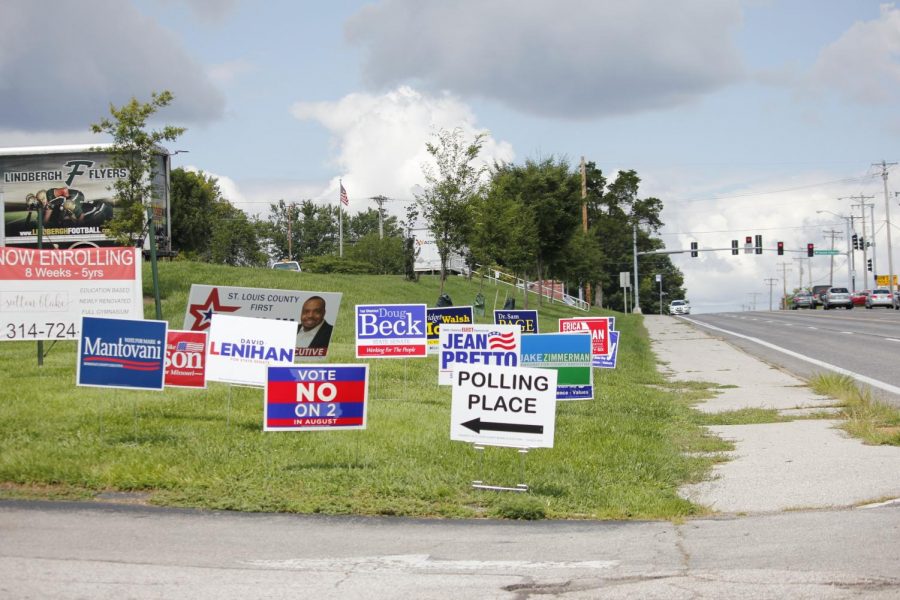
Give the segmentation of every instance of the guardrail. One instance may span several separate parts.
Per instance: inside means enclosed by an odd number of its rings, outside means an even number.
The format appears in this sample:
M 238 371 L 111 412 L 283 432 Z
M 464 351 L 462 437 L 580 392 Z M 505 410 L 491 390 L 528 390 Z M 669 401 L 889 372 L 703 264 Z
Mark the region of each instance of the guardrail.
M 548 286 L 540 282 L 525 280 L 492 268 L 486 268 L 481 265 L 476 265 L 472 275 L 482 276 L 494 282 L 525 290 L 527 285 L 527 291 L 539 294 L 552 302 L 556 301 L 587 312 L 591 307 L 586 301 L 563 292 L 561 287 Z

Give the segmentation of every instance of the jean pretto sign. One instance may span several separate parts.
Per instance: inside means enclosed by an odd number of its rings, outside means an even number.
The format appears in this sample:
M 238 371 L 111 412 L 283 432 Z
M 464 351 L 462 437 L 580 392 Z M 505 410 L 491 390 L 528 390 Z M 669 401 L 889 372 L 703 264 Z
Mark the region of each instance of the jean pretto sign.
M 204 331 L 209 329 L 213 314 L 227 314 L 245 317 L 290 321 L 295 324 L 295 356 L 307 358 L 326 356 L 342 299 L 341 293 L 219 286 L 192 284 L 183 326 L 185 330 Z
M 592 341 L 589 333 L 547 333 L 522 337 L 521 367 L 554 369 L 557 373 L 557 383 L 556 396 L 557 400 L 573 400 L 594 399 L 592 359 Z
M 143 319 L 140 252 L 135 248 L 83 248 L 64 250 L 41 250 L 25 248 L 0 247 L 0 340 L 79 340 L 82 315 L 128 319 Z
M 356 358 L 391 358 L 424 357 L 427 352 L 426 321 L 426 304 L 410 304 L 404 305 L 395 304 L 391 305 L 356 305 Z
M 212 325 L 209 332 L 206 367 L 208 380 L 241 385 L 264 387 L 267 381 L 267 367 L 272 366 L 292 366 L 294 359 L 294 346 L 296 334 L 296 324 L 292 322 L 219 314 L 212 316 Z
M 206 388 L 206 354 L 207 332 L 169 330 L 167 334 L 165 372 L 165 386 L 195 388 Z
M 461 366 L 476 365 L 513 367 L 519 365 L 519 357 L 521 346 L 521 328 L 517 325 L 495 325 L 485 324 L 463 325 L 448 325 L 441 327 L 439 347 L 439 385 L 449 385 L 453 383 L 454 371 Z
M 317 365 L 313 364 L 288 367 L 269 367 L 265 399 L 264 431 L 299 431 L 322 430 L 366 429 L 366 416 L 368 365 Z
M 523 334 L 536 334 L 539 332 L 538 321 L 538 314 L 537 310 L 494 310 L 494 324 L 511 324 L 520 326 Z
M 525 448 L 553 447 L 555 427 L 557 373 L 552 369 L 512 368 L 475 365 L 457 367 L 452 389 L 451 420 L 451 439 L 485 445 Z
M 164 386 L 165 346 L 168 322 L 162 321 L 117 319 L 84 316 L 80 328 L 76 381 L 76 385 L 154 390 L 162 390 Z
M 427 322 L 427 332 L 428 354 L 438 354 L 439 350 L 439 337 L 440 327 L 445 324 L 474 324 L 473 306 L 461 306 L 459 307 L 450 307 L 428 308 L 426 316 Z

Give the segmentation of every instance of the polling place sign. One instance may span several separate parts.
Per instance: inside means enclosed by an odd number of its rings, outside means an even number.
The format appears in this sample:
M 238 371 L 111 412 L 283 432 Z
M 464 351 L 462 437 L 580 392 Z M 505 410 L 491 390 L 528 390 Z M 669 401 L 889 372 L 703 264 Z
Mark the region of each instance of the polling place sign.
M 168 324 L 164 321 L 119 319 L 87 316 L 81 318 L 76 378 L 76 385 L 150 390 L 162 390 L 164 386 L 165 347 Z
M 554 370 L 544 369 L 479 366 L 460 366 L 456 371 L 452 389 L 451 420 L 451 440 L 468 442 L 485 445 L 524 448 L 553 447 L 555 430 L 557 374 Z
M 577 318 L 559 318 L 559 332 L 564 333 L 590 333 L 592 341 L 592 355 L 595 363 L 602 357 L 606 356 L 610 353 L 609 342 L 609 332 L 612 327 L 610 322 L 612 318 L 604 317 L 581 317 Z
M 82 248 L 62 250 L 0 247 L 0 340 L 79 340 L 82 315 L 124 319 L 143 319 L 143 306 L 140 250 L 133 248 Z
M 425 304 L 393 304 L 389 305 L 356 305 L 356 358 L 392 358 L 423 357 L 427 355 L 426 314 L 427 308 Z
M 519 365 L 522 335 L 519 325 L 495 325 L 485 324 L 463 325 L 448 325 L 441 327 L 439 342 L 439 385 L 452 385 L 454 372 L 460 366 L 477 365 L 514 367 Z
M 589 333 L 545 333 L 522 337 L 521 366 L 524 367 L 552 369 L 557 372 L 557 385 L 556 396 L 557 400 L 573 400 L 594 399 L 592 359 L 592 341 Z
M 207 332 L 169 330 L 167 335 L 165 367 L 165 386 L 199 388 L 206 388 L 206 358 Z
M 291 366 L 294 360 L 294 347 L 297 326 L 294 322 L 235 316 L 223 314 L 214 314 L 209 332 L 206 367 L 208 380 L 241 385 L 264 387 L 267 381 L 267 367 L 272 366 Z
M 269 367 L 265 399 L 264 431 L 301 431 L 324 430 L 366 429 L 368 365 L 318 365 L 312 364 L 287 367 Z
M 537 310 L 494 310 L 494 324 L 511 324 L 520 326 L 523 334 L 536 334 L 539 332 L 538 321 L 538 314 Z
M 474 324 L 473 306 L 460 306 L 453 307 L 428 308 L 426 313 L 427 327 L 426 334 L 428 346 L 427 350 L 429 354 L 437 354 L 439 351 L 439 337 L 440 327 L 445 324 Z

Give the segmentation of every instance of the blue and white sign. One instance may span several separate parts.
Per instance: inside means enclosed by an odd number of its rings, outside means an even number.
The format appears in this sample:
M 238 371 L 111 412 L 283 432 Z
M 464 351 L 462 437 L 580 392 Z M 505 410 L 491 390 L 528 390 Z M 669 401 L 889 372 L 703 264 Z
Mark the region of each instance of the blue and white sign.
M 207 380 L 248 386 L 265 387 L 267 380 L 267 367 L 272 366 L 290 366 L 294 363 L 297 322 L 238 316 L 217 313 L 212 316 L 211 326 L 209 331 L 206 362 L 207 366 Z
M 523 334 L 536 334 L 539 332 L 538 323 L 538 310 L 494 310 L 494 324 L 510 324 L 520 326 Z
M 592 359 L 592 338 L 590 333 L 550 333 L 523 336 L 522 341 L 521 366 L 526 367 L 551 369 L 557 372 L 557 380 L 556 399 L 561 400 L 588 400 L 594 398 Z
M 447 324 L 441 327 L 439 345 L 439 385 L 453 385 L 455 369 L 462 365 L 477 365 L 511 367 L 518 366 L 521 347 L 521 328 L 517 325 L 492 325 L 488 324 L 460 325 Z
M 457 307 L 427 308 L 427 332 L 428 354 L 438 354 L 439 350 L 439 337 L 440 327 L 444 324 L 474 324 L 473 310 L 473 306 L 461 306 Z
M 150 320 L 133 320 L 82 316 L 79 342 L 76 381 L 77 385 L 152 390 L 162 390 L 164 386 L 167 322 Z
M 608 368 L 615 369 L 617 364 L 617 355 L 619 339 L 619 331 L 609 331 L 610 341 L 610 353 L 605 356 L 594 357 L 593 366 L 600 368 Z
M 393 358 L 424 357 L 427 353 L 426 318 L 426 304 L 356 305 L 356 358 Z

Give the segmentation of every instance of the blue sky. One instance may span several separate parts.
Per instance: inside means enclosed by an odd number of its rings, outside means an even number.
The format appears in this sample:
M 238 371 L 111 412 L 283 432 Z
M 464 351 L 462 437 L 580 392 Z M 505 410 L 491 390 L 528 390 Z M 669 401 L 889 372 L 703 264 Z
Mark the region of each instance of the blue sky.
M 372 206 L 369 196 L 387 194 L 398 213 L 423 180 L 424 147 L 433 129 L 459 127 L 469 133 L 489 131 L 484 158 L 515 161 L 550 156 L 594 160 L 611 179 L 618 169 L 635 169 L 643 179 L 640 194 L 663 200 L 664 239 L 669 248 L 730 246 L 730 240 L 761 233 L 767 248 L 782 239 L 789 250 L 826 245 L 824 230 L 845 230 L 855 195 L 875 196 L 876 266 L 887 273 L 885 202 L 881 174 L 871 163 L 900 159 L 900 6 L 862 0 L 706 0 L 558 1 L 498 0 L 335 2 L 212 0 L 8 0 L 0 32 L 0 78 L 4 110 L 0 117 L 0 146 L 97 142 L 88 127 L 106 114 L 107 106 L 169 88 L 176 102 L 160 115 L 161 123 L 184 125 L 189 131 L 169 149 L 189 151 L 175 156 L 172 163 L 217 175 L 227 198 L 250 213 L 259 213 L 277 199 L 337 202 L 337 179 L 343 178 L 354 212 Z M 674 254 L 696 312 L 743 309 L 756 294 L 757 308 L 768 308 L 767 278 L 778 278 L 775 290 L 797 287 L 802 265 L 804 285 L 830 282 L 829 259 L 792 260 L 800 254 L 731 257 L 729 252 L 707 252 L 696 258 Z M 888 182 L 894 219 L 899 220 L 900 171 L 891 167 Z M 835 259 L 835 284 L 849 283 L 845 256 Z M 862 257 L 857 255 L 857 287 L 864 289 Z

